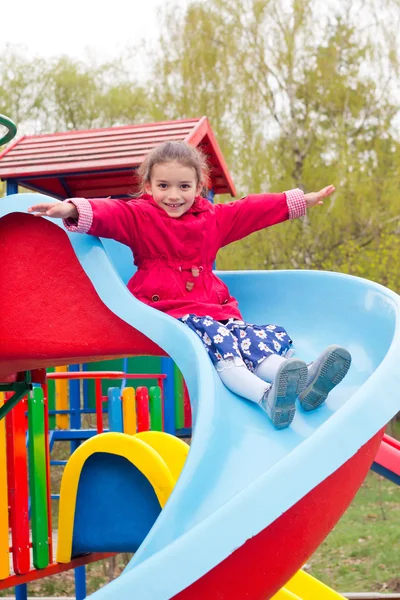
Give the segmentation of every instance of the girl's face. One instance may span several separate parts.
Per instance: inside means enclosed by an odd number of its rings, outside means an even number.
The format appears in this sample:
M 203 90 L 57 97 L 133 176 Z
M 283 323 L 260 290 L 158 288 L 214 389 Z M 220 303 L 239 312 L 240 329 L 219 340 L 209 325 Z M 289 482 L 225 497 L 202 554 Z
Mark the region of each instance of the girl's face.
M 145 186 L 146 192 L 152 195 L 156 203 L 166 211 L 168 215 L 174 218 L 180 217 L 190 209 L 194 202 L 196 195 L 200 194 L 201 185 L 197 183 L 196 173 L 194 168 L 185 166 L 176 161 L 156 164 L 152 168 L 150 183 Z

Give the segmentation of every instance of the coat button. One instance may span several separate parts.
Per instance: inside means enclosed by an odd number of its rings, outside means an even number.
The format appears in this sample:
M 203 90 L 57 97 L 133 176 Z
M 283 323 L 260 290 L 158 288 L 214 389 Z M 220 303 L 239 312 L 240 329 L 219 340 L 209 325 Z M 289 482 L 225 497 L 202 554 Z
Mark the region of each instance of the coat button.
M 158 302 L 160 300 L 160 296 L 156 294 L 154 294 L 151 299 L 152 299 L 153 302 Z

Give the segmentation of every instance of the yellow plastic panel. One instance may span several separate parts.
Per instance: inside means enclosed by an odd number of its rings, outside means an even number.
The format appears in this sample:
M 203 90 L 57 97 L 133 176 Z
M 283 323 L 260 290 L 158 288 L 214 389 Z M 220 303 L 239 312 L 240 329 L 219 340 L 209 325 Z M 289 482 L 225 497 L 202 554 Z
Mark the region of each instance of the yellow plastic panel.
M 122 394 L 123 418 L 123 423 L 124 433 L 130 435 L 134 435 L 137 430 L 136 405 L 136 400 L 135 391 L 133 387 L 128 387 L 123 389 Z
M 176 482 L 177 481 L 183 468 L 189 452 L 189 446 L 180 439 L 168 433 L 155 431 L 145 431 L 137 434 L 133 437 L 140 439 L 145 442 L 158 452 L 169 468 Z
M 294 594 L 285 588 L 283 588 L 276 594 L 275 594 L 271 600 L 302 600 L 300 597 Z
M 301 570 L 286 584 L 285 588 L 298 596 L 303 600 L 343 600 L 344 597 L 302 570 Z
M 69 396 L 68 379 L 60 379 L 55 381 L 55 402 L 56 410 L 69 410 Z M 56 415 L 56 424 L 57 428 L 64 430 L 69 429 L 69 414 Z M 55 366 L 55 372 L 66 372 L 69 368 L 66 366 Z

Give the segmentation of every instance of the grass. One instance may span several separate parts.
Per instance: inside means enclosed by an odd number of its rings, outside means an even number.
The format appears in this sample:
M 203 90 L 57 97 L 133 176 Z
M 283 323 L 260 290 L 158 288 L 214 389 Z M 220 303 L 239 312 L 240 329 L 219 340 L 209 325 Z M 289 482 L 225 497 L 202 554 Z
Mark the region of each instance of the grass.
M 399 572 L 400 556 L 400 494 L 399 487 L 374 473 L 370 472 L 352 503 L 342 518 L 307 564 L 307 571 L 337 591 L 346 592 L 400 592 L 400 576 Z
M 400 593 L 400 488 L 392 483 L 374 473 L 370 472 L 347 511 L 308 563 L 307 571 L 334 589 L 344 592 L 359 592 Z M 392 421 L 387 428 L 387 434 L 400 440 L 400 421 Z

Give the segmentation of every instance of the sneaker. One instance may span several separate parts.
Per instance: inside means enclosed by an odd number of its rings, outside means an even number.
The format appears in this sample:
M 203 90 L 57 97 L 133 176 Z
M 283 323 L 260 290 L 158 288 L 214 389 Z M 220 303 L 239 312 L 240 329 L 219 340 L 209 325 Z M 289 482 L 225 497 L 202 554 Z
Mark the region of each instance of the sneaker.
M 288 427 L 293 420 L 295 413 L 295 403 L 298 396 L 304 389 L 307 381 L 308 373 L 308 369 L 306 363 L 295 358 L 291 358 L 286 360 L 279 368 L 277 372 L 273 383 L 269 385 L 260 402 L 260 406 L 266 411 L 276 429 L 281 429 Z
M 300 403 L 304 410 L 308 411 L 316 409 L 323 404 L 331 390 L 342 381 L 349 369 L 351 364 L 351 355 L 344 347 L 333 345 L 325 349 L 322 353 L 309 367 L 309 372 L 306 386 L 299 397 Z

